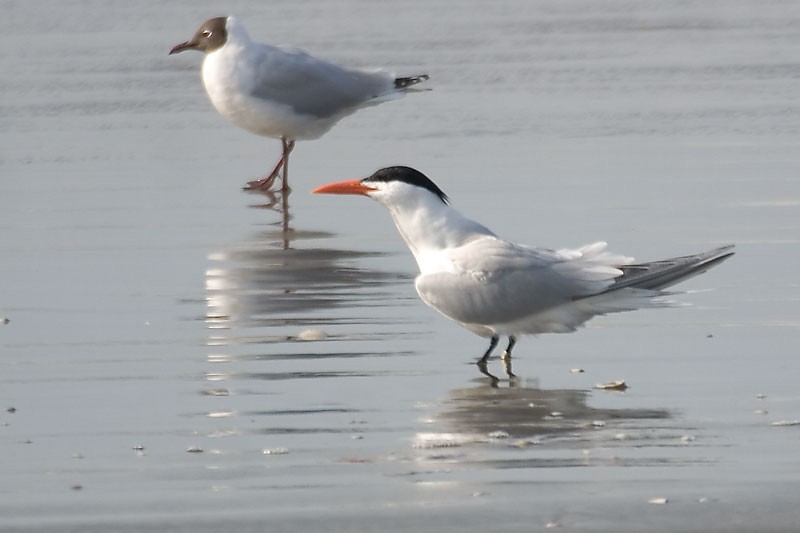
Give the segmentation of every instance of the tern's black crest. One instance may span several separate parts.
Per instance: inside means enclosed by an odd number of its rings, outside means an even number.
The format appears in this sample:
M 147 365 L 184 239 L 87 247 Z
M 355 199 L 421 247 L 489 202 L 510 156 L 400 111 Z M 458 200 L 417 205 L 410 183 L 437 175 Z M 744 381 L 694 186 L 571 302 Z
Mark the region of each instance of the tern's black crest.
M 420 172 L 412 168 L 403 166 L 394 166 L 381 169 L 362 181 L 365 182 L 388 182 L 397 181 L 407 183 L 425 189 L 429 191 L 439 198 L 445 203 L 449 203 L 449 199 L 445 193 L 433 182 L 426 176 Z

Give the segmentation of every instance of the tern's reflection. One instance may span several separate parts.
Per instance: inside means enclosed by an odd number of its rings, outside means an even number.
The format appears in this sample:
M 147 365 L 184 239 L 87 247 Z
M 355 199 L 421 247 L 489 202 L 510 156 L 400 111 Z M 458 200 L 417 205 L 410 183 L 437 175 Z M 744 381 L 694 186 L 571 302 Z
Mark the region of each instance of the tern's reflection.
M 505 388 L 497 388 L 485 385 L 475 387 L 455 389 L 450 392 L 450 396 L 445 402 L 445 411 L 438 417 L 443 426 L 454 432 L 473 434 L 491 434 L 495 432 L 503 432 L 513 437 L 524 437 L 573 431 L 612 420 L 666 419 L 670 416 L 667 410 L 653 409 L 613 409 L 592 407 L 586 402 L 592 393 L 586 390 L 560 389 L 545 389 L 521 385 Z
M 661 409 L 617 409 L 589 406 L 588 401 L 595 392 L 567 389 L 542 389 L 535 386 L 527 386 L 518 382 L 516 386 L 500 388 L 485 384 L 473 387 L 454 389 L 443 403 L 443 410 L 430 420 L 431 432 L 419 432 L 415 438 L 416 447 L 422 449 L 461 448 L 477 444 L 498 444 L 503 448 L 509 447 L 525 449 L 533 445 L 543 445 L 555 455 L 521 454 L 508 459 L 508 467 L 535 466 L 568 466 L 587 465 L 588 457 L 570 452 L 561 456 L 554 450 L 584 449 L 626 442 L 636 447 L 642 444 L 641 435 L 648 445 L 663 446 L 666 440 L 680 446 L 682 436 L 665 421 L 671 417 L 668 411 Z M 479 459 L 470 459 L 461 455 L 458 460 L 462 462 L 497 462 L 500 458 L 482 455 Z M 654 463 L 661 463 L 665 458 L 647 458 Z M 435 461 L 443 459 L 440 453 L 430 457 Z M 542 450 L 541 446 L 535 446 L 531 449 Z

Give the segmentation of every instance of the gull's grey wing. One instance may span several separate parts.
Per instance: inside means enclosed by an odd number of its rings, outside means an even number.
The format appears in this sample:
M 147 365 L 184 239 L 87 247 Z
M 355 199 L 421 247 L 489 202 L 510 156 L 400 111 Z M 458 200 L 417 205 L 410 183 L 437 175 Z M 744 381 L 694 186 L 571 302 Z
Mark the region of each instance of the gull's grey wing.
M 557 251 L 521 246 L 492 237 L 483 237 L 447 253 L 454 267 L 452 271 L 420 275 L 416 281 L 417 292 L 424 301 L 448 317 L 465 324 L 500 324 L 513 322 L 582 297 L 589 296 L 604 291 L 622 273 L 615 265 L 628 259 L 604 253 L 605 243 L 598 243 L 575 251 Z
M 259 98 L 266 99 L 289 106 L 298 113 L 312 115 L 319 118 L 327 118 L 364 105 L 368 105 L 369 101 L 397 90 L 394 85 L 394 76 L 390 73 L 382 71 L 366 71 L 344 68 L 329 62 L 316 58 L 299 49 L 266 45 L 259 45 L 255 68 L 256 80 L 251 90 L 251 94 Z

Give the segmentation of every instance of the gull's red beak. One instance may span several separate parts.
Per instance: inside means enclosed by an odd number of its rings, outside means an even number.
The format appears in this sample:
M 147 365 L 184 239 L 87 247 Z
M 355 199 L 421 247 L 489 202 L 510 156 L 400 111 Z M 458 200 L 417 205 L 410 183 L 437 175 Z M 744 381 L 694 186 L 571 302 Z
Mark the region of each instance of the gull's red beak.
M 356 179 L 333 183 L 322 186 L 312 191 L 315 194 L 338 194 L 361 195 L 367 196 L 369 192 L 377 190 L 376 188 L 370 187 L 363 184 L 361 180 Z
M 176 45 L 175 45 L 168 54 L 171 55 L 182 52 L 182 51 L 196 49 L 197 44 L 190 40 Z

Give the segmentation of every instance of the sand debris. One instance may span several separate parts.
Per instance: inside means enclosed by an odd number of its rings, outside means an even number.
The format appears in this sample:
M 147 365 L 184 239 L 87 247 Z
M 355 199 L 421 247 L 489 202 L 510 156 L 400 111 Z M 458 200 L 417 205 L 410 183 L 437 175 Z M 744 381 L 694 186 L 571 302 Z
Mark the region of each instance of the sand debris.
M 202 394 L 208 396 L 229 396 L 230 393 L 228 389 L 224 389 L 220 388 L 222 389 L 209 389 L 202 391 Z
M 289 452 L 288 448 L 278 447 L 276 448 L 266 448 L 262 450 L 262 454 L 265 455 L 284 455 L 289 453 Z
M 597 389 L 604 390 L 623 391 L 629 388 L 624 380 L 616 380 L 604 383 L 596 384 L 595 387 Z

